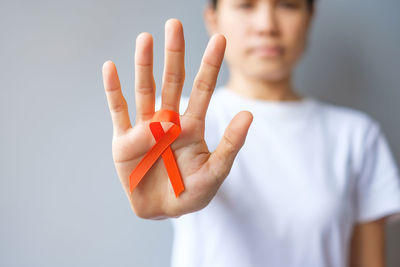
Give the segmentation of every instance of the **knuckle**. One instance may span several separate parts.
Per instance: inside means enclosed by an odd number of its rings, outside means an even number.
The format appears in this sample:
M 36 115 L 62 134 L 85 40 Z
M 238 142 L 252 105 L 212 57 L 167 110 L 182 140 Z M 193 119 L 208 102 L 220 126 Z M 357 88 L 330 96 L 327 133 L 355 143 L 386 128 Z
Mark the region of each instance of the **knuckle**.
M 233 153 L 238 150 L 237 144 L 236 146 L 231 139 L 225 134 L 224 136 L 223 134 L 223 141 L 225 144 L 226 151 L 230 154 Z
M 180 85 L 184 81 L 185 77 L 184 73 L 164 72 L 164 82 L 172 84 L 176 84 Z
M 126 102 L 124 100 L 124 102 L 116 104 L 112 106 L 111 105 L 111 110 L 113 113 L 117 113 L 128 110 L 128 107 Z
M 120 91 L 121 87 L 118 85 L 114 86 L 107 87 L 106 85 L 105 90 L 107 92 L 113 93 L 112 92 Z
M 149 86 L 139 86 L 137 87 L 136 88 L 136 92 L 140 94 L 141 95 L 149 95 L 153 94 L 153 90 L 154 91 L 153 87 Z
M 218 65 L 216 65 L 208 61 L 203 61 L 203 63 L 206 67 L 212 69 L 210 70 L 217 71 L 217 73 L 220 68 L 220 66 Z
M 201 79 L 196 79 L 194 86 L 197 90 L 205 92 L 209 92 L 213 90 L 214 86 L 212 84 Z

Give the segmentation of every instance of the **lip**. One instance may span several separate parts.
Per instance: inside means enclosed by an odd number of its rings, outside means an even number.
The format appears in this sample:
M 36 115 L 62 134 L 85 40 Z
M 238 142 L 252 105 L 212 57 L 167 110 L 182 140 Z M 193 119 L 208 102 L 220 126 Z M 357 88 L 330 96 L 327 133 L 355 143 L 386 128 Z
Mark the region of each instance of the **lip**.
M 257 47 L 252 47 L 250 50 L 251 53 L 261 57 L 272 58 L 278 57 L 282 55 L 283 53 L 283 48 L 280 46 L 255 46 Z

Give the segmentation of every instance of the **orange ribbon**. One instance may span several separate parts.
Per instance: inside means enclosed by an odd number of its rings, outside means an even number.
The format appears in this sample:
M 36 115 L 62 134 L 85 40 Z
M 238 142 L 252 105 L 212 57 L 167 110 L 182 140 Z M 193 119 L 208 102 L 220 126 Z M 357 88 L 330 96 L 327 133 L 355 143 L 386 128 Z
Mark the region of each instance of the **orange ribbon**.
M 161 155 L 163 160 L 169 177 L 176 196 L 177 198 L 184 189 L 183 182 L 180 173 L 170 146 L 175 140 L 181 132 L 179 113 L 171 110 L 159 110 L 154 115 L 149 125 L 151 131 L 155 139 L 156 143 L 145 155 L 129 176 L 130 188 L 131 194 L 144 176 Z M 169 128 L 167 132 L 164 132 L 160 122 L 170 122 L 174 124 Z

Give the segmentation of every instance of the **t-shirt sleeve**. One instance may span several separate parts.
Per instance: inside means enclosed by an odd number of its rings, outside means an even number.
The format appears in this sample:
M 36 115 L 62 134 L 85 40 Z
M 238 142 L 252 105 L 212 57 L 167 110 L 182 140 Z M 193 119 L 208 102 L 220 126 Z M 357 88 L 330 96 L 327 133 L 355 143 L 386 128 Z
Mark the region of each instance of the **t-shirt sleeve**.
M 400 181 L 399 172 L 385 136 L 378 122 L 372 119 L 364 139 L 363 146 L 362 158 L 357 178 L 356 199 L 357 205 L 356 222 L 366 222 L 376 220 L 388 216 L 390 221 L 396 220 L 400 219 Z

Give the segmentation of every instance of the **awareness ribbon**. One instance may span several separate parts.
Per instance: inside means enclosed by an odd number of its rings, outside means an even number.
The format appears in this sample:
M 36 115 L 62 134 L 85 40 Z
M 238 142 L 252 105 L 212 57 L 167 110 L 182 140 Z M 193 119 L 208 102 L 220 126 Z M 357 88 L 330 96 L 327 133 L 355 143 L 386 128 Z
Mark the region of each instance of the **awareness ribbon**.
M 175 140 L 181 132 L 179 113 L 171 110 L 167 110 L 163 109 L 158 111 L 154 114 L 150 123 L 149 127 L 155 139 L 156 143 L 146 154 L 131 173 L 129 178 L 130 188 L 130 193 L 132 193 L 135 188 L 139 183 L 147 172 L 161 155 L 163 160 L 175 194 L 177 198 L 184 189 L 183 182 L 180 173 L 170 146 Z M 170 122 L 174 124 L 169 128 L 167 132 L 164 132 L 160 122 Z

